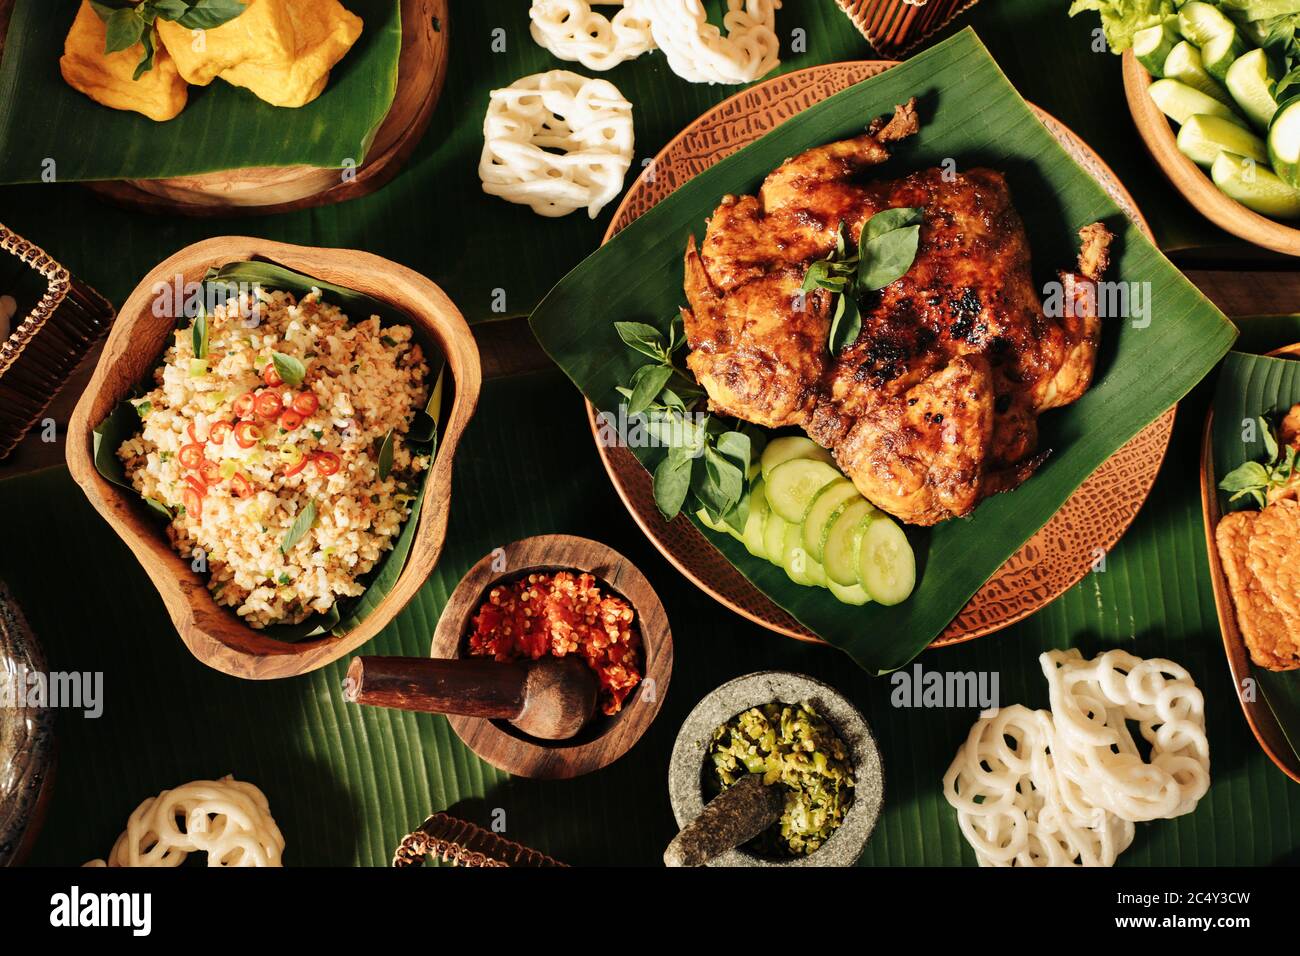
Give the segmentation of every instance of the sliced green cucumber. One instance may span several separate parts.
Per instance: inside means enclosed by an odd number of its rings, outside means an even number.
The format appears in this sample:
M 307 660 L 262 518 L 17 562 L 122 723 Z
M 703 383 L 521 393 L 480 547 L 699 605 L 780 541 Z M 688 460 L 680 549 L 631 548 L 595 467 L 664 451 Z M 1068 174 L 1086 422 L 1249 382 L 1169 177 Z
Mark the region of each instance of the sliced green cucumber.
M 1227 88 L 1237 105 L 1256 128 L 1266 132 L 1278 106 L 1273 96 L 1277 81 L 1264 50 L 1256 49 L 1241 56 L 1228 68 L 1225 80 Z
M 855 536 L 862 522 L 877 512 L 874 506 L 863 497 L 842 506 L 829 525 L 823 541 L 821 562 L 829 579 L 845 586 L 850 586 L 859 582 L 855 550 Z
M 883 605 L 895 605 L 906 599 L 913 591 L 916 579 L 915 558 L 911 546 L 901 528 L 885 514 L 879 513 L 868 521 L 857 539 L 857 566 L 859 582 L 875 601 Z
M 852 482 L 845 478 L 821 489 L 814 499 L 802 521 L 805 547 L 812 556 L 820 562 L 822 556 L 822 543 L 830 519 L 840 507 L 860 496 Z
M 1202 47 L 1201 54 L 1203 65 L 1210 75 L 1221 81 L 1226 80 L 1226 75 L 1232 64 L 1248 51 L 1248 47 L 1235 30 L 1230 33 L 1225 33 L 1215 37 Z
M 774 512 L 769 511 L 764 524 L 762 556 L 767 558 L 772 563 L 781 567 L 784 555 L 784 545 L 787 522 Z
M 1168 21 L 1162 24 L 1144 29 L 1134 34 L 1132 48 L 1136 57 L 1154 78 L 1160 78 L 1163 74 L 1164 64 L 1169 54 L 1180 39 L 1175 18 L 1172 23 Z
M 761 478 L 753 486 L 750 493 L 750 504 L 744 531 L 740 539 L 750 554 L 760 558 L 766 557 L 763 538 L 764 525 L 770 510 L 766 497 L 764 483 Z
M 1300 189 L 1285 182 L 1263 164 L 1250 159 L 1225 152 L 1220 154 L 1211 167 L 1211 177 L 1218 188 L 1231 198 L 1260 214 L 1279 219 L 1300 219 Z
M 1147 90 L 1160 110 L 1180 125 L 1185 123 L 1193 115 L 1217 116 L 1237 123 L 1244 128 L 1246 123 L 1231 107 L 1178 81 L 1170 79 L 1161 79 L 1151 84 Z
M 843 475 L 833 466 L 823 461 L 799 458 L 786 461 L 772 469 L 765 479 L 767 497 L 771 509 L 789 522 L 800 523 L 817 493 L 826 486 L 843 479 Z
M 1204 47 L 1214 38 L 1228 32 L 1235 32 L 1235 26 L 1217 7 L 1199 0 L 1193 0 L 1181 6 L 1178 12 L 1178 28 L 1183 37 L 1199 47 Z
M 1228 152 L 1250 157 L 1260 162 L 1268 162 L 1267 148 L 1263 139 L 1253 134 L 1236 123 L 1218 117 L 1194 115 L 1178 131 L 1177 144 L 1180 151 L 1201 166 L 1209 168 L 1221 152 Z
M 846 587 L 827 577 L 827 586 L 834 597 L 842 603 L 857 606 L 861 606 L 870 602 L 871 598 L 867 591 L 859 584 Z
M 1283 182 L 1295 187 L 1300 187 L 1300 96 L 1287 99 L 1276 112 L 1270 125 L 1267 139 L 1270 161 L 1275 172 Z
M 696 516 L 699 521 L 712 531 L 730 534 L 739 540 L 739 535 L 728 525 L 722 521 L 714 522 L 709 516 L 706 510 L 702 508 L 697 511 Z
M 1204 68 L 1200 51 L 1188 41 L 1182 41 L 1177 44 L 1167 58 L 1163 68 L 1163 74 L 1165 78 L 1176 80 L 1230 107 L 1233 102 L 1227 90 L 1213 77 Z
M 803 545 L 802 531 L 799 525 L 787 523 L 784 541 L 784 549 L 781 563 L 788 577 L 797 584 L 808 586 L 825 586 L 828 582 L 823 566 L 809 555 Z
M 834 464 L 830 452 L 810 439 L 802 436 L 782 436 L 769 441 L 763 450 L 760 461 L 763 479 L 767 479 L 773 469 L 778 465 L 790 460 L 799 459 L 817 460 L 830 464 Z

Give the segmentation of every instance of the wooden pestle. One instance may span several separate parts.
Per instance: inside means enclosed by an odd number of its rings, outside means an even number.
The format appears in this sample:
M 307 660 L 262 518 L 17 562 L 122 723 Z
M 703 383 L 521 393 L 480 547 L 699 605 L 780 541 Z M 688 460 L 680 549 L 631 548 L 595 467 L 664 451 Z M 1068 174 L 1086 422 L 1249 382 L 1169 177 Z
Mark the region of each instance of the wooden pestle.
M 669 867 L 700 866 L 723 853 L 747 842 L 760 834 L 779 819 L 784 808 L 785 788 L 775 785 L 765 785 L 762 773 L 751 773 L 709 801 L 698 816 L 683 827 L 664 852 L 664 864 Z
M 545 740 L 564 740 L 576 735 L 595 713 L 598 681 L 591 669 L 580 659 L 572 657 L 559 658 L 548 656 L 532 661 L 500 662 L 487 658 L 446 659 L 380 656 L 362 656 L 352 659 L 343 686 L 345 701 L 412 711 L 504 719 L 528 735 Z

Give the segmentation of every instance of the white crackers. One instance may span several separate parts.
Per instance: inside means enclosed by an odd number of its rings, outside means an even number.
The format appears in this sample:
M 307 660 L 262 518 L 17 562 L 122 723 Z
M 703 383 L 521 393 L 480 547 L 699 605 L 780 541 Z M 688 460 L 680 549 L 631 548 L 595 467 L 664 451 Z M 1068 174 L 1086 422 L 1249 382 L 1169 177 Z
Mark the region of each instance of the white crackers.
M 946 799 L 958 812 L 959 825 L 983 866 L 1110 866 L 1133 839 L 1135 822 L 1176 817 L 1192 811 L 1209 787 L 1209 750 L 1205 732 L 1203 697 L 1185 669 L 1165 659 L 1140 659 L 1121 650 L 1108 651 L 1089 661 L 1075 650 L 1045 652 L 1039 660 L 1049 685 L 1051 711 L 1032 711 L 1017 704 L 980 717 L 942 780 Z M 1125 723 L 1134 720 L 1150 749 L 1150 759 L 1144 761 Z
M 779 42 L 775 32 L 775 12 L 781 0 L 728 0 L 723 32 L 709 22 L 701 0 L 533 0 L 530 10 L 531 32 L 537 43 L 561 59 L 580 62 L 589 69 L 603 71 L 658 47 L 665 53 L 671 70 L 691 82 L 736 84 L 756 81 L 779 65 Z M 621 6 L 611 19 L 592 10 L 592 6 Z
M 484 125 L 484 146 L 478 170 L 485 192 L 528 207 L 539 214 L 557 218 L 584 206 L 593 220 L 603 206 L 619 194 L 633 154 L 634 138 L 631 105 L 609 81 L 586 78 L 568 71 L 556 70 L 522 78 L 506 88 L 492 91 Z
M 228 777 L 215 781 L 197 780 L 147 799 L 130 815 L 126 829 L 114 844 L 107 863 L 96 859 L 87 866 L 134 867 L 179 867 L 191 852 L 205 852 L 208 867 L 280 867 L 285 841 L 269 810 L 268 800 L 257 786 Z

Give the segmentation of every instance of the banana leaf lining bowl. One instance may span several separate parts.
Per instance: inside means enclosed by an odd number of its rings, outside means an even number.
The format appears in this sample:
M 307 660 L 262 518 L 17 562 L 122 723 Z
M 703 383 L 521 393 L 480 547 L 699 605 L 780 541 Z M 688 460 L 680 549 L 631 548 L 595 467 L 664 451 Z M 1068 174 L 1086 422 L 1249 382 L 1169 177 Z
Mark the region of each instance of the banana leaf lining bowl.
M 146 275 L 123 305 L 89 386 L 76 407 L 69 426 L 67 456 L 70 472 L 92 503 L 132 551 L 155 584 L 183 641 L 195 656 L 213 668 L 235 676 L 254 679 L 286 678 L 314 670 L 361 646 L 387 625 L 414 595 L 437 563 L 447 531 L 453 454 L 477 403 L 481 379 L 478 351 L 465 319 L 438 286 L 411 270 L 371 254 L 350 250 L 305 248 L 246 237 L 220 237 L 185 247 Z M 203 577 L 169 545 L 156 517 L 139 497 L 103 478 L 93 463 L 93 431 L 158 363 L 175 329 L 172 318 L 155 319 L 152 310 L 158 284 L 201 282 L 210 267 L 260 258 L 326 282 L 356 290 L 402 312 L 413 328 L 430 338 L 443 350 L 454 387 L 451 408 L 444 414 L 435 457 L 426 479 L 424 503 L 407 560 L 394 586 L 357 625 L 340 636 L 326 635 L 293 643 L 277 640 L 243 624 L 231 609 L 216 605 Z

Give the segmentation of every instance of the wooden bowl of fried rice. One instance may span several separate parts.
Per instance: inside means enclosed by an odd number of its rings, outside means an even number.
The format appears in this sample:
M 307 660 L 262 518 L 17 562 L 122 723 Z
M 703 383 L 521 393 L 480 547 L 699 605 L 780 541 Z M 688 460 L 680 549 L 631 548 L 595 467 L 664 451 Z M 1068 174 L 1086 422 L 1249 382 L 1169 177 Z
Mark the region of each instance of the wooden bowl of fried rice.
M 74 479 L 148 572 L 185 644 L 200 661 L 222 672 L 249 679 L 274 679 L 307 673 L 358 649 L 392 621 L 430 575 L 443 548 L 449 512 L 453 456 L 479 397 L 481 372 L 477 347 L 463 316 L 438 286 L 410 269 L 361 251 L 301 247 L 246 237 L 218 237 L 186 247 L 146 274 L 121 309 L 90 382 L 68 425 L 67 462 Z M 213 328 L 210 361 L 195 360 L 171 310 L 158 307 L 163 290 L 199 288 L 210 268 L 251 261 L 266 262 L 372 298 L 401 316 L 412 332 L 368 316 L 347 314 L 314 293 L 293 300 L 273 292 L 253 294 L 268 321 L 253 334 L 236 334 L 234 314 L 219 310 L 204 319 Z M 331 595 L 358 595 L 409 519 L 417 522 L 399 576 L 364 616 L 298 641 L 273 636 L 279 614 L 291 624 L 328 606 Z M 135 491 L 106 479 L 95 463 L 94 430 L 127 400 L 142 402 L 140 434 L 116 448 Z M 434 385 L 419 340 L 443 352 L 447 379 L 433 454 L 406 444 L 411 409 L 420 409 Z M 295 344 L 305 360 L 285 381 L 271 371 Z M 261 397 L 276 409 L 244 414 L 234 394 Z M 196 572 L 192 556 L 200 544 L 212 549 L 212 566 Z M 163 363 L 151 404 L 135 396 Z M 217 377 L 211 386 L 188 386 L 184 364 L 192 375 Z M 217 389 L 199 406 L 185 403 L 202 387 Z M 169 507 L 170 522 L 150 510 L 146 496 Z M 422 509 L 411 502 L 415 479 L 423 478 Z

